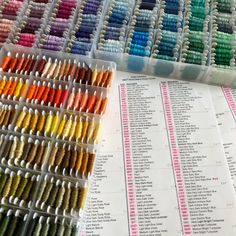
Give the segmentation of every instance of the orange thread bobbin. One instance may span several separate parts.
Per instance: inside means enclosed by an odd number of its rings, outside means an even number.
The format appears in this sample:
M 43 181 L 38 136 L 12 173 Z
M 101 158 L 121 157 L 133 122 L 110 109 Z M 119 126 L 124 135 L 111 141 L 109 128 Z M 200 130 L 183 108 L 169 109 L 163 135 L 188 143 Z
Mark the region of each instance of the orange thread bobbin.
M 86 112 L 92 113 L 94 109 L 95 104 L 97 99 L 96 94 L 96 90 L 93 95 L 89 97 L 87 108 Z
M 24 65 L 25 56 L 26 55 L 22 54 L 21 58 L 20 58 L 16 67 L 16 71 L 15 69 L 16 73 L 19 73 L 22 69 L 23 63 Z
M 12 80 L 13 80 L 11 76 L 8 81 L 7 81 L 5 86 L 3 92 L 4 97 L 7 96 L 8 93 L 10 89 L 12 84 Z
M 102 101 L 101 106 L 99 110 L 99 114 L 102 115 L 105 113 L 108 102 L 108 98 L 106 96 Z
M 60 99 L 62 94 L 62 89 L 60 84 L 59 87 L 56 92 L 55 95 L 55 97 L 53 103 L 54 106 L 59 107 L 60 103 Z
M 3 62 L 1 68 L 1 69 L 6 72 L 7 71 L 8 71 L 10 63 L 12 59 L 11 53 L 9 51 L 7 55 L 3 60 Z
M 12 83 L 7 95 L 10 97 L 12 97 L 16 88 L 16 87 L 18 83 L 18 78 L 16 77 L 12 82 Z
M 44 92 L 46 88 L 45 84 L 47 83 L 44 81 L 41 87 L 40 85 L 35 98 L 35 103 L 36 103 L 40 102 Z
M 37 88 L 36 81 L 34 81 L 32 85 L 30 85 L 28 92 L 26 96 L 26 99 L 30 101 L 33 99 L 36 89 Z
M 17 53 L 15 58 L 12 58 L 12 59 L 9 66 L 9 72 L 14 73 L 15 71 L 16 66 L 18 61 L 18 53 Z
M 46 104 L 48 99 L 49 93 L 51 88 L 51 84 L 50 83 L 46 86 L 48 87 L 45 87 L 45 90 L 41 98 L 41 101 L 38 102 L 41 102 L 42 105 Z
M 85 94 L 84 92 L 83 96 L 81 100 L 80 109 L 78 110 L 83 111 L 84 111 L 86 107 L 86 105 L 88 101 L 89 96 L 88 95 L 88 91 L 86 88 Z

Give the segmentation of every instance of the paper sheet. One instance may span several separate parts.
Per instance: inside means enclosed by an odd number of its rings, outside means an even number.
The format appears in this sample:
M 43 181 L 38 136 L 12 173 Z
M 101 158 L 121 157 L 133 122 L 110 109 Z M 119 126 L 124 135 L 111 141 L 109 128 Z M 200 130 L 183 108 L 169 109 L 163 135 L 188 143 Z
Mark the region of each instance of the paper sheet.
M 236 91 L 235 89 L 216 87 L 211 87 L 211 92 L 218 122 L 219 125 L 224 146 L 225 153 L 227 160 L 230 172 L 234 184 L 235 192 L 236 190 L 236 109 Z
M 91 190 L 91 196 L 88 207 L 86 230 L 86 235 L 111 235 L 115 236 L 132 235 L 166 235 L 170 236 L 179 235 L 236 235 L 236 204 L 234 191 L 228 168 L 211 98 L 209 87 L 204 85 L 173 81 L 164 82 L 160 79 L 118 72 L 116 83 L 113 87 L 112 98 L 110 104 L 110 109 L 104 121 L 103 139 L 94 176 L 94 184 Z

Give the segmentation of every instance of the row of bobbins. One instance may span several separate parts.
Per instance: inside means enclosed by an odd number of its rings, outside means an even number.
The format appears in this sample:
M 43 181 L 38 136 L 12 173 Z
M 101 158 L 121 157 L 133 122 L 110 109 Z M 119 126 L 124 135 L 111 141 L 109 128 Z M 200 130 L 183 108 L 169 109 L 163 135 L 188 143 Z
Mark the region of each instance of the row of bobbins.
M 183 17 L 184 5 L 184 1 L 179 1 L 162 0 L 161 3 L 161 7 L 158 20 L 156 25 L 157 30 L 155 42 L 153 47 L 152 56 L 154 58 L 171 61 L 177 61 L 179 60 L 181 45 L 182 47 L 182 34 L 184 22 Z
M 113 73 L 110 67 L 106 67 L 108 68 L 103 67 L 98 69 L 96 64 L 93 68 L 85 62 L 81 62 L 75 59 L 64 59 L 64 60 L 56 58 L 54 60 L 50 57 L 42 56 L 44 57 L 35 56 L 34 54 L 16 53 L 12 53 L 8 52 L 6 56 L 3 59 L 2 65 L 0 66 L 0 70 L 7 73 L 11 73 L 23 75 L 31 75 L 44 79 L 51 79 L 54 81 L 71 81 L 75 84 L 77 83 L 99 87 L 110 88 L 113 78 Z
M 20 170 L 16 171 L 13 171 L 8 168 L 4 169 L 0 167 L 0 192 L 1 204 L 5 204 L 16 205 L 20 207 L 27 208 L 33 207 L 32 206 L 33 202 L 37 188 L 37 181 L 39 181 L 40 177 L 40 176 L 30 172 L 24 172 Z
M 19 209 L 0 205 L 0 231 L 1 236 L 19 236 L 23 235 L 25 227 L 26 227 L 26 223 L 29 218 L 29 212 L 24 210 Z
M 0 197 L 2 205 L 10 205 L 28 209 L 32 208 L 52 214 L 57 215 L 80 218 L 85 206 L 87 195 L 88 188 L 86 183 L 81 183 L 77 181 L 70 181 L 62 179 L 57 178 L 53 176 L 48 175 L 42 176 L 29 172 L 11 170 L 8 168 L 0 168 Z
M 213 12 L 212 15 L 212 20 L 211 55 L 211 65 L 218 67 L 225 68 L 235 68 L 236 64 L 236 47 L 235 43 L 236 39 L 236 22 L 235 18 L 236 14 L 236 4 L 235 0 L 225 1 L 223 2 L 219 0 L 213 0 L 212 3 Z
M 1 2 L 0 9 L 0 44 L 6 42 L 8 38 L 11 34 L 16 23 L 17 17 L 19 17 L 20 18 L 23 13 L 24 13 L 27 2 L 25 1 L 8 0 L 4 0 Z
M 141 0 L 137 1 L 134 9 L 134 13 L 132 17 L 128 34 L 128 36 L 126 44 L 125 52 L 129 54 L 134 55 L 145 57 L 150 57 L 152 48 L 153 46 L 154 35 L 154 31 L 156 23 L 158 17 L 158 13 L 160 6 L 160 5 L 159 1 L 154 0 L 150 1 L 144 0 Z
M 210 0 L 191 0 L 186 3 L 186 13 L 184 35 L 181 61 L 187 63 L 202 65 L 205 65 L 209 64 L 209 49 L 210 51 L 209 42 L 209 35 L 210 27 L 209 29 L 210 15 Z
M 40 235 L 47 236 L 59 235 L 74 236 L 78 235 L 79 231 L 79 224 L 71 219 L 69 218 L 54 217 L 50 215 L 43 214 L 39 212 L 34 211 L 30 213 L 28 210 L 23 210 L 13 207 L 0 206 L 0 226 L 1 236 L 11 236 L 15 235 L 20 236 L 26 234 L 30 236 L 35 236 Z
M 68 32 L 68 30 L 71 26 L 73 23 L 73 19 L 78 1 L 76 0 L 64 1 L 66 0 L 59 0 L 54 4 L 54 8 L 45 29 L 43 30 L 42 35 L 39 39 L 38 46 L 40 48 L 52 50 L 56 51 L 60 51 L 63 49 Z
M 34 107 L 30 106 L 22 106 L 17 104 L 14 106 L 5 104 L 1 104 L 0 111 L 2 116 L 1 119 L 1 129 L 6 130 L 17 132 L 23 134 L 29 134 L 39 136 L 52 138 L 54 137 L 58 139 L 71 141 L 88 144 L 97 144 L 100 139 L 101 124 L 100 117 L 95 117 L 91 115 L 80 114 L 76 114 L 68 112 L 61 113 L 57 110 L 39 108 L 34 111 Z
M 51 0 L 49 0 L 48 3 L 45 3 L 30 1 L 29 4 L 26 9 L 25 13 L 20 22 L 17 22 L 19 23 L 15 25 L 14 35 L 11 40 L 14 44 L 17 44 L 23 46 L 31 47 L 35 45 L 36 39 L 38 36 L 39 38 L 39 32 L 42 26 L 42 25 L 46 24 L 47 18 L 48 15 L 50 10 Z
M 78 223 L 69 218 L 53 217 L 49 215 L 43 215 L 38 212 L 33 213 L 31 220 L 30 218 L 25 229 L 28 235 L 39 236 L 37 235 L 50 236 L 54 236 L 56 235 L 61 236 L 65 235 L 66 236 L 78 236 L 79 234 L 80 228 Z
M 92 174 L 94 166 L 95 161 L 95 157 L 96 151 L 90 148 L 84 147 L 74 143 L 69 143 L 57 141 L 54 141 L 50 139 L 35 137 L 27 135 L 21 135 L 13 133 L 9 135 L 3 134 L 0 135 L 0 142 L 1 164 L 4 166 L 12 166 L 19 167 L 23 169 L 38 171 L 45 171 L 49 173 L 53 173 L 59 175 L 74 177 L 79 178 L 88 179 Z
M 123 53 L 125 45 L 127 28 L 131 18 L 133 10 L 134 5 L 134 1 L 116 0 L 112 0 L 107 10 L 102 29 L 101 29 L 99 37 L 98 50 L 109 52 L 118 53 Z
M 102 12 L 102 7 L 104 3 L 104 0 L 86 0 L 82 2 L 77 14 L 76 16 L 75 14 L 76 22 L 71 31 L 69 37 L 68 42 L 66 47 L 66 51 L 69 52 L 76 54 L 88 55 L 91 51 L 93 43 L 97 34 L 97 27 L 98 27 Z
M 40 104 L 44 106 L 63 107 L 69 110 L 98 114 L 102 115 L 105 113 L 107 102 L 107 92 L 98 87 L 90 87 L 93 86 L 109 87 L 113 79 L 112 71 L 108 68 L 108 71 L 101 68 L 100 72 L 96 67 L 92 70 L 89 66 L 87 69 L 83 63 L 82 68 L 74 59 L 74 63 L 70 63 L 70 60 L 66 60 L 61 64 L 56 58 L 54 63 L 50 58 L 43 57 L 43 58 L 39 60 L 35 70 L 35 75 L 48 78 L 53 77 L 54 79 L 47 82 L 43 79 L 39 79 L 36 77 L 30 81 L 27 77 L 19 76 L 10 76 L 7 74 L 0 77 L 0 97 L 7 99 L 11 99 L 22 102 L 36 104 Z M 8 54 L 3 60 L 1 70 L 5 72 L 16 72 L 20 71 L 20 74 L 29 74 L 31 70 L 27 68 L 33 68 L 37 60 L 28 61 L 29 67 L 26 65 L 25 69 L 15 68 L 15 65 L 22 60 L 17 52 L 16 57 Z M 75 82 L 69 90 L 70 83 L 57 81 L 57 77 L 67 81 L 67 79 Z M 75 83 L 79 81 L 79 85 Z
M 101 115 L 105 114 L 108 99 L 107 98 L 106 92 L 92 89 L 89 88 L 84 85 L 76 85 L 69 89 L 67 84 L 58 82 L 49 82 L 34 80 L 30 82 L 28 79 L 16 77 L 2 76 L 0 74 L 0 95 L 2 99 L 17 101 L 21 102 L 22 104 L 26 103 L 37 104 L 48 107 L 60 108 L 64 108 L 68 110 L 90 113 Z

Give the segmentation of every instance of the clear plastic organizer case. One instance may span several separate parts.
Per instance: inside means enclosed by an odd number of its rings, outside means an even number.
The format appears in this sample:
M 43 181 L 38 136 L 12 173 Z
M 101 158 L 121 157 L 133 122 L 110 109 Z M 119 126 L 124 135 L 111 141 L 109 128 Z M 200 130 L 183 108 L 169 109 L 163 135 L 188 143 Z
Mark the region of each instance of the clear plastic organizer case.
M 15 28 L 15 26 L 20 19 L 21 19 L 25 12 L 28 5 L 28 1 L 26 0 L 22 1 L 22 5 L 18 10 L 14 11 L 6 11 L 7 5 L 12 1 L 8 0 L 4 0 L 6 1 L 1 1 L 0 10 L 0 29 L 1 27 L 0 34 L 0 47 L 8 40 Z M 7 23 L 7 27 L 6 25 Z
M 63 53 L 56 53 L 49 51 L 9 45 L 3 45 L 0 54 L 0 205 L 0 229 L 5 222 L 4 233 L 11 229 L 5 225 L 14 220 L 22 223 L 22 235 L 32 235 L 28 232 L 43 232 L 45 225 L 49 229 L 68 231 L 68 235 L 78 235 L 83 221 L 83 213 L 86 206 L 87 195 L 98 151 L 102 122 L 109 96 L 109 89 L 115 74 L 116 67 L 115 63 L 91 59 L 86 57 Z M 14 226 L 16 230 L 18 226 Z
M 66 22 L 64 30 L 54 33 L 58 10 L 62 1 L 60 0 L 53 1 L 45 1 L 45 11 L 41 21 L 40 27 L 35 31 L 35 40 L 31 47 L 36 48 L 44 48 L 52 50 L 77 54 L 84 54 L 92 58 L 112 61 L 116 62 L 119 70 L 141 73 L 158 76 L 166 78 L 172 78 L 218 85 L 227 85 L 232 87 L 236 87 L 235 77 L 236 59 L 236 20 L 235 22 L 236 9 L 235 0 L 233 0 L 229 3 L 223 3 L 216 0 L 208 0 L 204 2 L 204 7 L 198 12 L 192 12 L 192 5 L 195 4 L 194 0 L 183 0 L 177 1 L 178 5 L 171 8 L 168 1 L 163 0 L 155 1 L 155 6 L 153 7 L 154 1 L 150 2 L 129 0 L 123 3 L 128 5 L 122 10 L 125 17 L 123 21 L 119 22 L 117 17 L 114 17 L 113 10 L 119 0 L 100 0 L 95 13 L 91 14 L 91 19 L 87 19 L 87 11 L 85 7 L 89 0 L 75 0 L 76 4 Z M 30 16 L 31 9 L 35 3 L 34 1 L 24 1 L 24 8 L 18 16 L 15 25 L 6 42 L 9 43 L 19 44 L 19 36 Z M 222 45 L 218 41 L 226 31 L 230 33 L 227 34 L 233 39 L 225 46 L 230 48 L 225 56 L 227 63 L 222 62 L 222 58 L 219 53 Z M 140 53 L 140 47 L 134 48 L 132 44 L 135 32 L 148 34 L 148 38 L 142 53 Z M 140 6 L 145 5 L 145 9 L 151 10 L 150 24 L 146 25 L 141 23 L 139 17 L 141 14 Z M 174 30 L 166 23 L 169 16 L 175 17 L 176 23 Z M 107 37 L 114 34 L 115 32 L 119 34 L 117 40 L 108 42 L 109 46 L 107 44 Z M 167 44 L 171 51 L 161 44 L 168 37 L 172 38 L 174 42 Z M 192 51 L 191 46 L 196 45 L 195 38 L 201 41 L 198 48 Z M 171 55 L 167 56 L 161 53 L 162 50 L 167 50 Z M 109 23 L 110 16 L 114 18 L 112 24 Z M 2 9 L 8 1 L 3 1 Z M 197 20 L 199 13 L 203 15 Z M 226 21 L 226 27 L 222 26 Z M 225 5 L 223 12 L 221 8 Z M 49 41 L 56 41 L 50 44 Z
M 165 0 L 156 1 L 154 8 L 152 3 L 145 9 L 151 8 L 153 13 L 150 22 L 151 22 L 147 28 L 137 26 L 138 18 L 140 11 L 139 7 L 142 1 L 135 1 L 131 0 L 126 2 L 128 5 L 126 9 L 124 21 L 115 23 L 114 21 L 112 11 L 117 1 L 109 1 L 105 10 L 104 19 L 99 32 L 97 41 L 97 45 L 94 51 L 95 58 L 97 58 L 115 61 L 119 70 L 155 75 L 167 78 L 171 78 L 206 83 L 210 84 L 236 86 L 235 77 L 235 48 L 236 36 L 235 25 L 235 14 L 236 6 L 234 0 L 231 1 L 231 8 L 226 12 L 220 12 L 218 7 L 217 0 L 205 1 L 205 7 L 202 13 L 205 14 L 201 31 L 196 31 L 195 37 L 202 34 L 202 52 L 194 52 L 199 58 L 199 62 L 190 61 L 189 52 L 189 45 L 192 43 L 190 39 L 193 22 L 191 7 L 192 1 L 179 1 L 179 10 L 177 7 L 175 12 L 168 10 L 171 15 L 176 15 L 176 31 L 172 32 L 167 30 L 163 30 L 163 20 L 166 14 L 166 4 Z M 232 17 L 228 24 L 231 31 L 232 38 L 230 55 L 228 66 L 222 66 L 216 61 L 217 43 L 217 33 L 222 29 L 219 29 L 217 18 L 219 15 L 227 18 Z M 145 52 L 142 52 L 142 56 L 139 55 L 141 52 L 132 48 L 131 42 L 135 31 L 143 34 L 148 33 L 149 37 L 145 48 Z M 164 48 L 161 42 L 162 38 L 170 35 L 175 35 L 176 41 L 172 51 L 173 55 L 168 58 L 160 54 L 160 50 Z M 110 40 L 109 37 L 114 36 L 112 29 L 117 32 L 116 40 Z M 109 17 L 113 17 L 112 23 L 108 23 Z M 113 45 L 111 49 L 108 44 Z M 148 6 L 148 1 L 144 3 Z

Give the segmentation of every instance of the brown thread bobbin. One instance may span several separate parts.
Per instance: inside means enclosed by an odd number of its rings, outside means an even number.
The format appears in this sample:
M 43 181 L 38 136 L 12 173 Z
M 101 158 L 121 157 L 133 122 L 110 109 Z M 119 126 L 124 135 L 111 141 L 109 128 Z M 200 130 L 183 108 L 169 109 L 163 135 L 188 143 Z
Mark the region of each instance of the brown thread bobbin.
M 42 73 L 45 65 L 46 65 L 47 61 L 46 62 L 46 57 L 44 56 L 38 63 L 36 69 L 36 76 L 41 76 Z
M 66 150 L 65 152 L 66 147 L 64 143 L 63 146 L 59 147 L 56 155 L 55 160 L 53 164 L 53 166 L 60 166 L 60 163 L 61 165 L 63 159 L 65 155 Z
M 37 154 L 34 161 L 35 164 L 39 165 L 41 161 L 45 148 L 45 146 L 46 146 L 44 141 L 42 141 L 38 147 L 37 152 Z
M 81 147 L 81 149 L 78 153 L 76 164 L 76 171 L 77 173 L 80 169 L 82 163 L 83 155 L 83 150 Z
M 3 149 L 2 156 L 3 157 L 7 159 L 8 159 L 10 152 L 11 146 L 12 146 L 14 141 L 14 137 L 11 135 L 9 138 L 9 140 L 5 140 L 5 144 Z
M 49 154 L 51 147 L 50 146 L 50 142 L 49 142 L 44 149 L 44 151 L 40 162 L 39 163 L 40 166 L 44 164 L 45 163 L 46 163 L 47 158 Z
M 92 173 L 95 160 L 95 154 L 94 153 L 90 153 L 89 156 L 87 167 L 86 172 L 86 176 L 90 176 Z
M 87 168 L 88 158 L 89 155 L 87 149 L 85 153 L 84 153 L 82 162 L 81 167 L 79 171 L 80 175 L 83 176 L 84 176 Z
M 76 149 L 76 147 L 72 149 L 72 152 L 70 158 L 69 167 L 71 171 L 75 169 L 76 162 L 78 153 Z
M 30 151 L 33 145 L 34 145 L 33 140 L 32 138 L 29 138 L 25 145 L 22 157 L 21 159 L 24 161 L 26 161 L 28 157 Z
M 92 76 L 92 69 L 89 67 L 86 72 L 85 76 L 85 80 L 86 84 L 89 84 L 90 81 Z
M 65 156 L 63 159 L 61 165 L 62 163 L 62 168 L 66 170 L 68 169 L 69 165 L 69 163 L 71 155 L 71 147 L 70 146 L 66 149 Z
M 30 73 L 33 69 L 36 62 L 35 58 L 34 60 L 34 55 L 32 55 L 32 58 L 26 68 L 26 71 L 29 76 Z
M 1 127 L 4 121 L 5 116 L 7 112 L 7 106 L 3 106 L 1 112 L 0 121 L 0 125 Z
M 0 108 L 0 127 L 2 123 L 4 118 L 4 109 L 5 111 L 4 107 L 6 106 L 2 105 Z
M 9 123 L 11 115 L 12 110 L 12 106 L 9 106 L 7 111 L 6 112 L 2 125 L 2 126 L 6 127 L 11 123 Z
M 85 78 L 86 70 L 84 67 L 84 63 L 82 68 L 80 68 L 78 76 L 78 80 L 76 80 L 80 83 L 83 83 Z
M 53 166 L 55 161 L 55 158 L 57 154 L 59 147 L 58 148 L 58 143 L 56 143 L 52 148 L 50 155 L 47 161 L 47 163 L 49 166 Z

